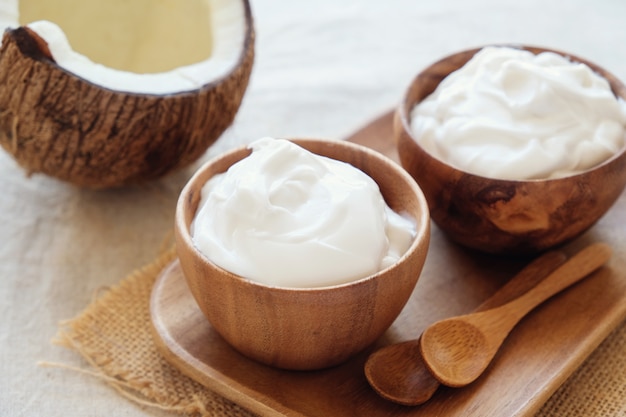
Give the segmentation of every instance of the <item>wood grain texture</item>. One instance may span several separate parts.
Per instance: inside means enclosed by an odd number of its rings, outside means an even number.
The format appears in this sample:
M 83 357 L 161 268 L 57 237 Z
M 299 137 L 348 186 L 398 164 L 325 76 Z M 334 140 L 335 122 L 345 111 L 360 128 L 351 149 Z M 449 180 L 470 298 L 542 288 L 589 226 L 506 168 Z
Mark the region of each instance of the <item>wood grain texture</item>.
M 479 49 L 473 49 L 449 56 L 424 69 L 413 81 L 408 89 L 395 117 L 394 130 L 402 166 L 419 182 L 429 202 L 432 218 L 452 239 L 466 246 L 493 253 L 509 254 L 513 253 L 533 254 L 572 240 L 593 225 L 615 202 L 626 186 L 626 145 L 616 155 L 598 166 L 577 175 L 559 179 L 518 181 L 487 178 L 457 169 L 431 156 L 412 137 L 410 125 L 410 114 L 413 107 L 433 92 L 443 78 L 464 65 Z M 606 70 L 584 59 L 553 51 L 569 57 L 574 61 L 584 63 L 608 80 L 615 95 L 626 100 L 626 86 Z M 527 47 L 532 53 L 539 53 L 548 50 L 539 48 Z
M 430 251 L 419 282 L 401 314 L 388 331 L 370 348 L 341 365 L 327 370 L 308 372 L 281 371 L 250 360 L 233 350 L 211 327 L 195 304 L 178 266 L 174 265 L 163 273 L 154 289 L 151 307 L 156 342 L 167 359 L 191 377 L 222 395 L 263 416 L 347 417 L 365 415 L 375 417 L 406 416 L 532 416 L 549 397 L 598 345 L 626 316 L 626 241 L 623 234 L 626 221 L 626 196 L 622 195 L 615 206 L 590 230 L 563 249 L 570 254 L 593 241 L 605 241 L 613 247 L 615 253 L 608 266 L 534 311 L 511 333 L 487 372 L 471 385 L 458 389 L 441 387 L 428 403 L 415 407 L 400 406 L 382 399 L 369 387 L 363 372 L 364 361 L 373 350 L 389 344 L 417 338 L 428 325 L 440 319 L 472 311 L 514 275 L 529 259 L 510 259 L 479 253 L 454 244 L 436 227 L 432 228 Z M 366 127 L 350 137 L 353 141 L 385 147 L 392 142 L 390 113 L 379 118 L 371 131 Z
M 254 60 L 255 33 L 248 1 L 242 0 L 245 4 L 246 34 L 240 57 L 236 65 L 230 73 L 193 91 L 174 92 L 165 95 L 131 93 L 111 90 L 88 82 L 58 66 L 51 56 L 45 41 L 25 26 L 5 32 L 0 51 L 0 145 L 29 173 L 40 172 L 77 185 L 92 188 L 107 188 L 150 180 L 185 166 L 199 158 L 233 121 L 246 89 Z

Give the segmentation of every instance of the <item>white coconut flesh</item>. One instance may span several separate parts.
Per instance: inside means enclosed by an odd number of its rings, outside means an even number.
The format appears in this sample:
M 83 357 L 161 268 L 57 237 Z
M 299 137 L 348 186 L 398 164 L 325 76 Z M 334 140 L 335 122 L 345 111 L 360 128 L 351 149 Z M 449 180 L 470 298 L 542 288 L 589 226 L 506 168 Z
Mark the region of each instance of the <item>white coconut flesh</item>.
M 242 53 L 246 30 L 245 9 L 242 1 L 221 0 L 0 0 L 0 27 L 6 30 L 26 26 L 46 41 L 52 57 L 57 65 L 85 80 L 112 90 L 151 94 L 165 94 L 194 90 L 229 73 L 236 65 Z

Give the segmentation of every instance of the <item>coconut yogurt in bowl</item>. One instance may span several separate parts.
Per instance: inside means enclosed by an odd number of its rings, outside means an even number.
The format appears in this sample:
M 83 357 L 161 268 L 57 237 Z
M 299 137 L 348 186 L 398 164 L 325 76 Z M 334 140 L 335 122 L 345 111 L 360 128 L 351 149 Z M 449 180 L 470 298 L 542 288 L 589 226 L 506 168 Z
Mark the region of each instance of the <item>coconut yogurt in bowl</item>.
M 618 78 L 594 63 L 567 53 L 529 46 L 511 47 L 488 46 L 455 53 L 432 64 L 419 73 L 408 88 L 394 120 L 394 133 L 402 166 L 415 178 L 426 195 L 433 221 L 453 240 L 463 245 L 486 252 L 511 255 L 534 254 L 574 239 L 595 224 L 617 200 L 626 185 L 626 141 L 624 137 L 626 87 Z
M 199 307 L 214 329 L 236 350 L 248 357 L 268 365 L 286 369 L 303 370 L 319 369 L 339 364 L 364 349 L 378 339 L 397 317 L 413 292 L 425 261 L 430 239 L 430 217 L 425 197 L 414 179 L 396 163 L 372 150 L 349 142 L 315 139 L 296 139 L 288 141 L 265 139 L 248 147 L 237 148 L 206 163 L 192 177 L 182 191 L 178 201 L 175 225 L 177 253 L 185 279 Z

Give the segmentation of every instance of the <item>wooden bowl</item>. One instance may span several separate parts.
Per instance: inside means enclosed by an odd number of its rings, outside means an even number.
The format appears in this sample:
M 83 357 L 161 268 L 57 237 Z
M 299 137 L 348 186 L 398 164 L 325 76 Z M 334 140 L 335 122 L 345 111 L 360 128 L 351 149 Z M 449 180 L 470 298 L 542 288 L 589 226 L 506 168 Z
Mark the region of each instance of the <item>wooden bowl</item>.
M 396 211 L 410 214 L 417 223 L 416 237 L 405 255 L 394 265 L 375 274 L 347 284 L 308 289 L 272 287 L 245 279 L 217 266 L 195 248 L 190 236 L 190 225 L 198 207 L 202 185 L 214 175 L 225 171 L 234 163 L 249 155 L 250 149 L 239 148 L 210 161 L 198 170 L 182 191 L 177 205 L 175 224 L 177 251 L 186 280 L 198 305 L 216 331 L 232 346 L 244 355 L 268 365 L 286 369 L 301 370 L 319 369 L 339 364 L 374 342 L 394 321 L 411 295 L 423 267 L 430 238 L 430 221 L 427 203 L 422 192 L 413 179 L 398 165 L 380 154 L 361 146 L 346 142 L 307 139 L 293 141 L 314 153 L 347 162 L 364 171 L 376 181 L 388 205 Z
M 480 48 L 461 52 L 448 56 L 426 68 L 413 80 L 396 112 L 394 122 L 394 134 L 402 166 L 416 179 L 427 199 L 433 221 L 453 240 L 463 245 L 489 253 L 520 255 L 534 254 L 571 240 L 581 234 L 602 217 L 618 198 L 626 185 L 626 147 L 605 162 L 580 174 L 558 179 L 532 180 L 502 180 L 484 177 L 463 171 L 448 165 L 427 153 L 414 139 L 410 127 L 410 114 L 413 107 L 433 92 L 438 85 L 447 75 L 463 66 Z M 600 67 L 583 59 L 556 51 L 533 47 L 522 47 L 536 54 L 545 51 L 552 51 L 568 57 L 572 60 L 584 63 L 608 80 L 615 95 L 626 99 L 626 86 L 614 76 Z

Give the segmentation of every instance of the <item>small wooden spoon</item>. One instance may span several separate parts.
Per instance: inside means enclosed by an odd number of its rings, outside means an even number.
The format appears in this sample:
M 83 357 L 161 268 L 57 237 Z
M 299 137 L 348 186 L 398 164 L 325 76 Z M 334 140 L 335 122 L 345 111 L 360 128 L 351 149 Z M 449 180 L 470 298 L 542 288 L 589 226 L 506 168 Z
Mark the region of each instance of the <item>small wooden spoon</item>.
M 422 333 L 420 345 L 421 352 L 426 365 L 435 378 L 445 385 L 456 387 L 465 386 L 479 377 L 488 366 L 511 330 L 526 314 L 544 301 L 588 275 L 607 262 L 611 255 L 611 248 L 607 244 L 597 243 L 589 246 L 576 254 L 532 289 L 518 298 L 502 306 L 489 310 L 440 321 L 430 326 Z
M 368 357 L 364 369 L 367 380 L 372 387 L 381 397 L 399 404 L 413 406 L 421 404 L 430 399 L 440 384 L 427 369 L 421 356 L 419 345 L 419 338 L 408 341 L 389 345 L 378 350 Z M 526 266 L 488 299 L 478 306 L 475 311 L 483 311 L 500 306 L 518 297 L 537 284 L 566 260 L 565 254 L 559 251 L 551 251 L 540 256 Z

